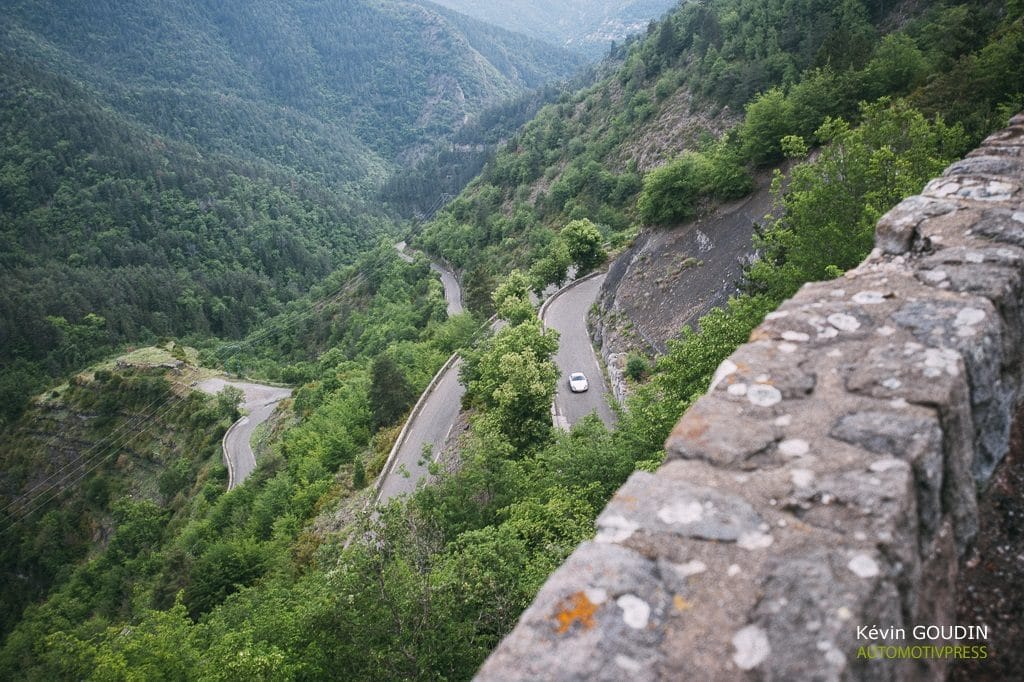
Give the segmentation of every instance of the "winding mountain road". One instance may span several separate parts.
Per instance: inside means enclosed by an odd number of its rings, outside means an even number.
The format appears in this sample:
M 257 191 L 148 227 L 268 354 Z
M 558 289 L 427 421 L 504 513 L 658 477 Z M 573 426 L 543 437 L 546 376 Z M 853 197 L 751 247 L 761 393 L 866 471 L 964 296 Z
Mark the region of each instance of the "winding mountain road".
M 560 332 L 560 348 L 554 360 L 561 373 L 553 410 L 555 424 L 566 429 L 593 411 L 608 425 L 614 424 L 615 416 L 608 404 L 606 385 L 586 328 L 585 318 L 599 291 L 604 275 L 600 274 L 579 281 L 560 290 L 542 309 L 542 322 Z M 418 401 L 398 438 L 378 481 L 376 501 L 384 504 L 395 497 L 412 493 L 419 482 L 429 476 L 429 461 L 436 457 L 447 440 L 459 416 L 464 389 L 458 377 L 462 359 L 454 355 L 438 373 Z M 454 308 L 461 313 L 461 290 L 453 273 L 448 280 L 444 275 L 445 268 L 438 266 L 436 270 L 441 272 L 450 314 Z M 580 394 L 568 392 L 567 377 L 572 371 L 585 371 L 590 381 L 590 391 Z M 395 245 L 404 259 L 412 260 L 404 251 L 404 242 Z M 429 448 L 430 458 L 424 458 L 424 448 Z
M 244 399 L 242 407 L 248 414 L 243 416 L 232 425 L 225 434 L 222 443 L 224 459 L 229 471 L 229 491 L 240 484 L 255 470 L 256 460 L 250 442 L 255 429 L 272 415 L 279 401 L 292 395 L 291 389 L 244 382 L 233 381 L 220 378 L 211 378 L 198 384 L 197 389 L 214 396 L 227 386 L 233 386 L 243 391 Z
M 447 312 L 449 316 L 460 314 L 463 312 L 462 299 L 462 291 L 454 272 L 446 266 L 435 262 L 431 262 L 430 268 L 439 274 L 443 285 L 447 304 Z
M 392 498 L 415 491 L 417 483 L 429 476 L 428 466 L 430 462 L 423 457 L 424 447 L 429 445 L 432 459 L 438 455 L 457 419 L 461 409 L 461 402 L 465 389 L 459 381 L 460 358 L 453 356 L 439 372 L 420 399 L 406 423 L 382 473 L 376 500 L 381 503 L 386 503 Z
M 608 388 L 601 368 L 597 360 L 586 325 L 586 315 L 596 299 L 605 277 L 603 273 L 581 279 L 569 285 L 553 295 L 541 310 L 541 318 L 545 325 L 559 331 L 559 349 L 555 357 L 555 363 L 561 373 L 554 402 L 553 417 L 555 425 L 566 430 L 590 413 L 595 412 L 606 426 L 615 424 L 616 416 L 608 402 Z M 589 390 L 583 393 L 573 393 L 569 390 L 568 379 L 569 374 L 576 371 L 583 372 L 588 378 Z
M 433 456 L 437 455 L 451 432 L 461 410 L 461 402 L 465 389 L 459 381 L 460 357 L 452 356 L 435 376 L 414 407 L 394 446 L 379 480 L 376 501 L 385 503 L 394 497 L 414 492 L 418 482 L 429 475 L 428 467 L 430 462 L 423 458 L 424 447 L 429 446 Z M 431 262 L 431 268 L 440 274 L 445 293 L 448 315 L 454 315 L 463 312 L 461 288 L 453 272 L 443 265 Z M 409 263 L 414 259 L 405 252 L 405 241 L 395 244 L 401 257 Z
M 455 273 L 446 265 L 432 260 L 430 264 L 431 269 L 439 274 L 442 283 L 447 304 L 447 314 L 451 316 L 462 313 L 464 309 L 462 303 L 462 292 Z M 405 251 L 407 246 L 404 240 L 394 244 L 400 257 L 407 262 L 412 263 L 415 259 Z

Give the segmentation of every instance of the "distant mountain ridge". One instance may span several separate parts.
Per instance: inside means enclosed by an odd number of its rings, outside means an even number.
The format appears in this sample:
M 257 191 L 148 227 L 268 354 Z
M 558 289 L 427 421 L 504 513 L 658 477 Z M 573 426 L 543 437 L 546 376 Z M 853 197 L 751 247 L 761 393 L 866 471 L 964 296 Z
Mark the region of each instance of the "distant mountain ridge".
M 567 51 L 459 16 L 434 5 L 403 0 L 320 2 L 307 0 L 171 3 L 71 3 L 44 0 L 40 2 L 14 1 L 5 9 L 7 27 L 0 36 L 3 47 L 91 85 L 118 110 L 128 113 L 162 134 L 220 151 L 249 151 L 299 169 L 307 164 L 287 149 L 308 142 L 332 148 L 363 145 L 388 160 L 399 158 L 407 149 L 450 133 L 468 116 L 497 101 L 571 73 L 582 61 Z M 253 123 L 267 132 L 280 128 L 281 143 L 253 146 Z M 223 110 L 244 112 L 221 121 Z
M 598 58 L 607 52 L 611 42 L 620 42 L 629 35 L 645 30 L 650 21 L 661 17 L 667 11 L 680 3 L 675 0 L 433 0 L 439 4 L 492 24 L 562 46 L 592 58 Z

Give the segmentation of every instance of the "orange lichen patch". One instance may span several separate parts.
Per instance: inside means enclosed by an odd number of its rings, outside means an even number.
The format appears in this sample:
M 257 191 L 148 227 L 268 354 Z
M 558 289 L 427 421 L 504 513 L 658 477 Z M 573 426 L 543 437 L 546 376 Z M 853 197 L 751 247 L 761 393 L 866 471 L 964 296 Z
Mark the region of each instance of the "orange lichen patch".
M 672 432 L 671 437 L 681 437 L 689 439 L 698 439 L 707 433 L 709 426 L 706 419 L 689 411 L 682 418 Z
M 639 501 L 637 497 L 632 495 L 623 495 L 617 492 L 614 497 L 617 503 L 625 506 L 629 508 L 637 508 Z
M 808 533 L 812 531 L 813 527 L 799 520 L 791 519 L 788 524 L 789 529 L 793 531 L 797 531 L 803 533 Z
M 749 338 L 749 342 L 754 342 L 762 340 L 771 340 L 775 337 L 770 331 L 760 326 L 754 329 Z
M 751 370 L 750 366 L 746 363 L 741 361 L 734 361 L 730 358 L 734 365 L 734 369 L 720 380 L 725 385 L 731 385 L 735 383 L 746 382 L 745 375 L 750 374 Z
M 579 622 L 584 629 L 588 629 L 594 626 L 594 616 L 599 607 L 588 598 L 584 592 L 580 591 L 575 593 L 560 603 L 555 617 L 558 623 L 557 632 L 562 635 L 569 630 L 575 622 Z
M 676 594 L 673 598 L 673 604 L 676 610 L 683 611 L 692 608 L 693 604 L 689 602 L 680 595 Z

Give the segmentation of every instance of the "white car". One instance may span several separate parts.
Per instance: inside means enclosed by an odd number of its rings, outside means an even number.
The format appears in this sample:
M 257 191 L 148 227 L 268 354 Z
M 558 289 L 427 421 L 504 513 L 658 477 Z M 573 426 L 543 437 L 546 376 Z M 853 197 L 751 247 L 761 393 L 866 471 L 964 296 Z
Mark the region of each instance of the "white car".
M 568 383 L 571 391 L 575 393 L 579 393 L 587 391 L 589 387 L 588 381 L 585 375 L 579 372 L 574 372 L 569 375 Z

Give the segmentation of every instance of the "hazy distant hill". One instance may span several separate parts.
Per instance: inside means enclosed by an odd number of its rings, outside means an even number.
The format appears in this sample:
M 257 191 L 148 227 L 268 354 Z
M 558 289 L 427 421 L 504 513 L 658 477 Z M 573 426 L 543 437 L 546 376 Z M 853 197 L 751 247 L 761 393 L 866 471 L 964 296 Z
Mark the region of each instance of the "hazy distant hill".
M 658 18 L 668 10 L 678 4 L 677 0 L 435 0 L 437 3 L 474 17 L 517 32 L 536 37 L 592 57 L 598 57 L 605 53 L 612 41 L 620 41 L 628 35 L 645 29 L 650 21 Z

